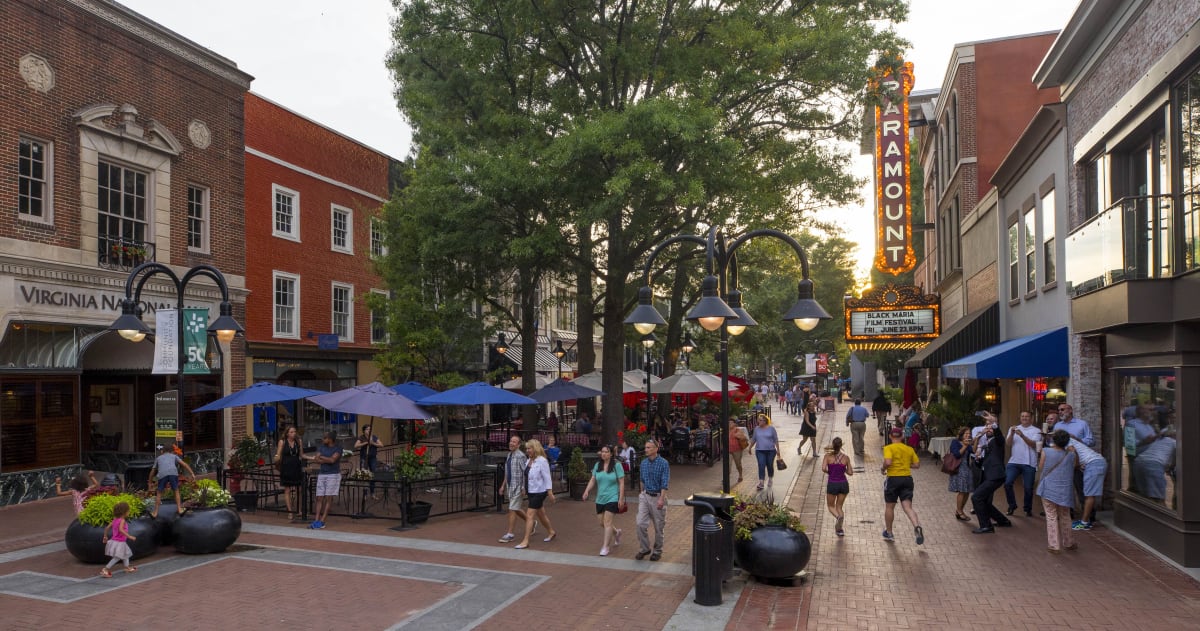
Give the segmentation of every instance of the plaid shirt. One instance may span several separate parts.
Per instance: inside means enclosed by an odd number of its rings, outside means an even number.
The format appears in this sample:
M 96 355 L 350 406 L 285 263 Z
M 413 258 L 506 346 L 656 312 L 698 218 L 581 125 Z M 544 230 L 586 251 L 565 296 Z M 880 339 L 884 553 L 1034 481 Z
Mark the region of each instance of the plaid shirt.
M 516 496 L 524 493 L 524 472 L 528 458 L 525 454 L 519 450 L 510 452 L 505 461 L 505 481 L 507 494 L 510 496 Z
M 652 459 L 648 458 L 643 459 L 640 464 L 640 470 L 641 482 L 644 490 L 650 492 L 659 492 L 669 488 L 669 465 L 664 457 L 660 455 Z

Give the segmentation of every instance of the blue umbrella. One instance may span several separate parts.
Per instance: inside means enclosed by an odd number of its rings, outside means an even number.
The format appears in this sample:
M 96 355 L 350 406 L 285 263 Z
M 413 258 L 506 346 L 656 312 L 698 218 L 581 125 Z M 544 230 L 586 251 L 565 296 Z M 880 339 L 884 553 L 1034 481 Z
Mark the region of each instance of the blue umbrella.
M 437 391 L 413 380 L 405 383 L 396 385 L 391 387 L 393 391 L 414 401 L 417 401 L 425 397 L 437 394 Z
M 417 406 L 412 400 L 397 393 L 378 382 L 374 382 L 358 386 L 339 391 L 311 396 L 306 399 L 327 409 L 338 412 L 352 413 L 392 419 L 427 419 L 433 417 L 430 413 Z
M 476 382 L 423 398 L 417 402 L 421 405 L 473 405 L 496 404 L 537 404 L 534 399 L 495 387 L 483 382 Z
M 603 391 L 579 385 L 565 379 L 558 379 L 528 396 L 540 403 L 546 403 L 576 399 L 597 397 L 604 395 Z
M 227 408 L 294 400 L 321 394 L 323 391 L 275 384 L 267 382 L 256 382 L 251 386 L 222 398 L 216 400 L 193 410 L 193 412 L 213 411 Z

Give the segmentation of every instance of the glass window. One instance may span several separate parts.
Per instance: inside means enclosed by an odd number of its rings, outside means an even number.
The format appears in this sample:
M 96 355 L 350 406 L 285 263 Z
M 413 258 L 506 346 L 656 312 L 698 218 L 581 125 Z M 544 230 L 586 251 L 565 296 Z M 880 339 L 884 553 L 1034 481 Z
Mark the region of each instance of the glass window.
M 353 341 L 353 286 L 334 283 L 332 287 L 332 332 L 337 335 L 340 340 L 347 341 Z
M 1176 99 L 1180 116 L 1177 135 L 1180 159 L 1180 187 L 1182 207 L 1184 248 L 1184 270 L 1194 269 L 1200 265 L 1200 70 L 1189 76 L 1176 90 Z
M 6 472 L 62 466 L 78 462 L 80 445 L 79 438 L 79 415 L 77 403 L 78 382 L 75 378 L 18 376 L 0 378 L 0 426 L 0 471 Z
M 22 137 L 19 141 L 18 172 L 18 216 L 23 219 L 51 224 L 52 220 L 50 209 L 52 198 L 50 187 L 51 178 L 50 159 L 51 152 L 49 143 Z
M 387 319 L 385 303 L 381 303 L 377 306 L 373 306 L 370 310 L 370 321 L 371 343 L 386 343 L 388 339 L 387 330 Z M 386 299 L 387 293 L 379 290 L 371 290 L 377 299 L 382 298 Z
M 97 199 L 98 203 L 98 236 L 99 254 L 103 261 L 115 256 L 121 258 L 123 264 L 137 263 L 141 260 L 125 260 L 132 251 L 140 249 L 144 259 L 148 232 L 147 211 L 147 174 L 101 160 L 98 163 Z
M 279 237 L 297 241 L 300 241 L 299 214 L 299 193 L 274 184 L 273 189 L 273 235 Z
M 1026 274 L 1025 283 L 1025 292 L 1029 293 L 1036 289 L 1036 258 L 1038 242 L 1036 236 L 1036 207 L 1032 207 L 1024 213 L 1024 234 L 1025 270 Z
M 576 309 L 576 301 L 574 292 L 564 289 L 557 290 L 556 305 L 556 317 L 554 325 L 556 329 L 573 331 L 577 328 Z
M 1107 208 L 1109 204 L 1107 161 L 1106 156 L 1102 155 L 1087 163 L 1084 167 L 1084 203 L 1085 219 L 1095 216 L 1101 211 Z
M 274 272 L 273 276 L 274 284 L 274 337 L 298 339 L 299 335 L 298 319 L 300 299 L 299 293 L 300 289 L 300 277 L 295 275 L 281 272 Z
M 193 251 L 208 252 L 209 236 L 209 193 L 208 189 L 193 185 L 189 185 L 187 190 L 188 198 L 188 223 L 187 230 L 188 248 Z
M 1122 490 L 1172 509 L 1177 509 L 1177 463 L 1174 370 L 1146 370 L 1136 373 L 1119 375 L 1119 399 L 1117 407 L 1120 411 L 1121 472 L 1120 481 Z
M 352 253 L 353 246 L 352 239 L 352 210 L 343 207 L 333 206 L 331 220 L 331 246 L 334 251 L 346 253 Z
M 1009 300 L 1016 300 L 1019 296 L 1020 286 L 1019 281 L 1020 279 L 1018 266 L 1019 262 L 1018 225 L 1014 223 L 1008 228 L 1008 260 L 1009 272 L 1008 276 L 1009 290 Z
M 382 219 L 373 217 L 370 223 L 371 236 L 371 252 L 372 256 L 384 256 L 388 253 L 385 241 L 384 228 Z
M 1056 201 L 1054 189 L 1050 189 L 1041 199 L 1042 225 L 1042 239 L 1044 284 L 1049 284 L 1056 281 L 1055 227 L 1056 223 Z

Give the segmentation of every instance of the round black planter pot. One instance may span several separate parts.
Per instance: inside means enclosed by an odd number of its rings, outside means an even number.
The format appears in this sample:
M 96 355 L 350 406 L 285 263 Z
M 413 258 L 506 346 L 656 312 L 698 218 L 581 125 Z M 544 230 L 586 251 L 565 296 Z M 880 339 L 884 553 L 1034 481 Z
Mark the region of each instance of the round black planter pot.
M 104 563 L 108 561 L 103 540 L 104 526 L 88 526 L 76 520 L 69 525 L 65 535 L 65 543 L 69 552 L 79 560 L 85 563 Z M 157 551 L 159 526 L 155 520 L 150 518 L 137 518 L 129 521 L 129 534 L 137 538 L 128 542 L 134 559 L 145 557 Z
M 407 515 L 407 521 L 410 523 L 424 523 L 429 517 L 432 507 L 431 503 L 418 500 L 405 504 L 405 508 Z
M 752 530 L 752 540 L 737 539 L 734 546 L 735 558 L 739 566 L 753 576 L 764 579 L 790 579 L 806 567 L 811 555 L 811 542 L 805 534 L 780 526 L 765 526 Z
M 190 508 L 174 522 L 172 529 L 174 537 L 174 545 L 177 551 L 187 554 L 209 554 L 223 551 L 235 542 L 240 535 L 241 527 L 241 519 L 237 512 L 224 506 L 219 508 Z
M 173 526 L 179 515 L 177 506 L 174 501 L 169 501 L 163 500 L 159 508 L 157 518 L 155 518 L 159 525 L 158 538 L 158 544 L 161 546 L 171 545 L 173 542 Z

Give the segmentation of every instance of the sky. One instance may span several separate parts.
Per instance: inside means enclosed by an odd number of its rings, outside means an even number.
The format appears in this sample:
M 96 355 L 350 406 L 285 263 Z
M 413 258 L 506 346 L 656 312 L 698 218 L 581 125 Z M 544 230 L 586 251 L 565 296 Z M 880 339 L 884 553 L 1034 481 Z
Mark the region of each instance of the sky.
M 394 104 L 392 79 L 384 64 L 391 42 L 390 18 L 395 14 L 389 0 L 208 0 L 200 5 L 191 0 L 117 0 L 133 10 L 235 62 L 240 69 L 254 76 L 251 91 L 397 159 L 408 157 L 411 141 L 411 132 Z M 1072 0 L 911 0 L 909 20 L 896 26 L 899 33 L 913 44 L 905 57 L 914 63 L 915 90 L 939 88 L 955 43 L 959 43 L 1062 29 L 1079 2 Z M 862 189 L 862 205 L 825 210 L 820 217 L 843 225 L 847 239 L 858 244 L 858 275 L 866 276 L 874 246 L 870 185 Z M 855 156 L 855 173 L 860 177 L 870 177 L 870 156 Z M 857 154 L 857 146 L 848 149 Z

